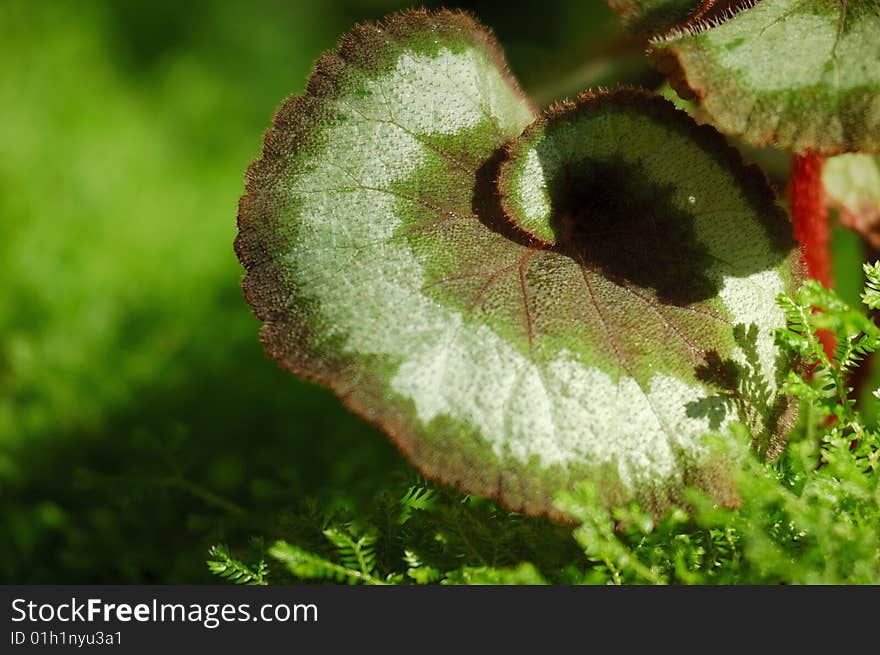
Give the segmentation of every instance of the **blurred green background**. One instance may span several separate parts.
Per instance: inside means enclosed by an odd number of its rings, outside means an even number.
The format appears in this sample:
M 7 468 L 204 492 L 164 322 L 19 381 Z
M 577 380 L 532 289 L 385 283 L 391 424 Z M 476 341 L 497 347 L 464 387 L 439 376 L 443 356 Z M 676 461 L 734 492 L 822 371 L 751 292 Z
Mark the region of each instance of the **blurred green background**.
M 277 536 L 291 508 L 311 499 L 322 506 L 357 507 L 383 485 L 413 472 L 381 433 L 344 411 L 330 393 L 294 378 L 265 356 L 257 340 L 258 326 L 240 292 L 241 270 L 232 251 L 236 208 L 247 164 L 258 155 L 263 133 L 282 98 L 303 88 L 313 60 L 356 21 L 375 18 L 409 5 L 391 0 L 105 1 L 1 1 L 0 8 L 0 289 L 0 583 L 198 583 L 212 580 L 203 563 L 210 543 L 243 543 L 251 534 Z M 495 29 L 515 72 L 542 103 L 591 85 L 626 81 L 658 84 L 638 50 L 620 45 L 614 19 L 602 1 L 497 2 L 442 3 L 468 9 Z M 857 260 L 858 242 L 844 234 L 836 241 L 845 262 Z M 857 266 L 838 272 L 845 291 L 858 285 Z

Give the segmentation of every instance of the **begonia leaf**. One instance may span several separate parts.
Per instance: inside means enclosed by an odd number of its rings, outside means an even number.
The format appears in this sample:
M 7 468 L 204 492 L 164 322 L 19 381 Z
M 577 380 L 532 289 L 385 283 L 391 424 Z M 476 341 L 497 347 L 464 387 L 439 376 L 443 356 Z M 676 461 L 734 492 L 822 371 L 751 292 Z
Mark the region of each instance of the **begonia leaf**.
M 754 145 L 771 144 L 799 154 L 809 151 L 827 155 L 853 151 L 880 152 L 880 0 L 761 0 L 719 24 L 692 25 L 655 39 L 652 58 L 683 95 L 696 95 L 718 129 L 729 135 L 739 136 Z
M 349 408 L 381 427 L 424 474 L 529 513 L 557 515 L 553 495 L 585 479 L 599 484 L 608 502 L 638 499 L 661 508 L 686 484 L 697 484 L 724 502 L 734 502 L 729 475 L 702 438 L 736 420 L 751 421 L 771 452 L 784 434 L 792 406 L 777 391 L 777 379 L 786 372 L 773 338 L 785 318 L 773 299 L 797 284 L 799 269 L 787 219 L 760 171 L 746 166 L 718 133 L 693 121 L 662 98 L 627 90 L 586 96 L 538 116 L 511 76 L 491 33 L 463 13 L 412 11 L 356 28 L 318 62 L 304 94 L 285 101 L 267 135 L 262 158 L 248 170 L 247 194 L 241 200 L 236 251 L 246 270 L 245 295 L 264 325 L 261 335 L 267 351 L 291 371 L 332 388 Z

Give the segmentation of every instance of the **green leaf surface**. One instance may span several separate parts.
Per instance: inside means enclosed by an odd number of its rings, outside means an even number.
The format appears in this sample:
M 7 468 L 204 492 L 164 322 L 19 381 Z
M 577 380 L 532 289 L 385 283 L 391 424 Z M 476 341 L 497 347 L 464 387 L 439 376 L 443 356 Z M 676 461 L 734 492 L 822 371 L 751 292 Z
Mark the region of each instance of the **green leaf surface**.
M 530 563 L 524 562 L 515 568 L 509 569 L 503 569 L 488 567 L 469 567 L 463 568 L 449 574 L 442 583 L 449 585 L 544 585 L 548 584 L 539 571 Z
M 838 211 L 838 219 L 842 225 L 861 234 L 876 248 L 880 248 L 880 156 L 852 153 L 826 159 L 823 169 L 822 179 L 827 195 L 829 205 Z
M 715 27 L 681 30 L 654 41 L 653 59 L 660 70 L 667 73 L 684 94 L 695 93 L 721 132 L 741 137 L 755 145 L 773 144 L 799 154 L 809 150 L 827 154 L 856 151 L 878 152 L 880 146 L 880 0 L 763 0 Z
M 756 420 L 768 442 L 777 443 L 785 429 L 788 406 L 774 392 L 785 367 L 777 364 L 773 333 L 785 320 L 773 298 L 796 285 L 799 271 L 787 221 L 761 174 L 741 161 L 712 128 L 701 127 L 662 99 L 631 91 L 585 97 L 537 119 L 488 32 L 463 13 L 406 12 L 377 25 L 358 26 L 317 63 L 306 94 L 284 102 L 267 137 L 262 158 L 248 170 L 247 194 L 241 200 L 236 251 L 246 269 L 245 294 L 264 325 L 261 335 L 268 352 L 287 368 L 334 389 L 347 406 L 384 429 L 424 474 L 530 513 L 560 514 L 552 505 L 553 495 L 585 478 L 598 482 L 609 502 L 638 498 L 660 508 L 685 484 L 695 483 L 733 503 L 724 466 L 715 460 L 701 437 L 736 420 Z M 564 235 L 533 237 L 501 210 L 496 182 L 509 191 L 517 174 L 516 188 L 569 209 L 575 226 Z M 575 184 L 559 185 L 560 162 L 576 175 Z M 561 222 L 552 210 L 542 215 L 551 230 Z M 746 381 L 765 396 L 757 402 Z

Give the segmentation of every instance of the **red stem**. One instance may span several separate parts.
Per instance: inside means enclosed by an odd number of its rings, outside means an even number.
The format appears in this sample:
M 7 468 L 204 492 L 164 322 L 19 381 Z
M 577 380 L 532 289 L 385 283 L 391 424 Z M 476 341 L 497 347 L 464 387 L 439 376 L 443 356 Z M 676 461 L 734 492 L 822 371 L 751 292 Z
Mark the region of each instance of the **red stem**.
M 830 230 L 825 192 L 822 180 L 822 171 L 824 160 L 821 156 L 811 152 L 795 157 L 793 164 L 793 171 L 788 193 L 792 213 L 795 236 L 801 244 L 801 261 L 806 267 L 808 276 L 817 280 L 827 287 L 833 286 L 831 274 L 831 259 L 829 246 Z
M 830 235 L 830 227 L 824 186 L 822 182 L 822 171 L 825 160 L 819 155 L 809 151 L 803 155 L 795 155 L 791 180 L 788 189 L 788 194 L 793 222 L 794 234 L 801 245 L 801 261 L 806 267 L 807 275 L 829 288 L 833 286 L 831 270 Z M 817 335 L 821 340 L 829 356 L 834 352 L 834 336 L 828 331 L 819 331 Z

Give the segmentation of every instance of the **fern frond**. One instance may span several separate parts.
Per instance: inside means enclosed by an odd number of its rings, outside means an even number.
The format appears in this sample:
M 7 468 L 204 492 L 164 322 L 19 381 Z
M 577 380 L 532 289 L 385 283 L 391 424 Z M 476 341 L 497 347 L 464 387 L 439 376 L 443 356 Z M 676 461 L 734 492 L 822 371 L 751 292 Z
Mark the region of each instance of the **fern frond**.
M 324 535 L 337 549 L 340 560 L 346 568 L 355 569 L 367 576 L 371 576 L 375 573 L 376 563 L 375 543 L 377 538 L 373 535 L 362 535 L 356 538 L 345 529 L 341 527 L 331 527 L 324 530 Z
M 438 581 L 442 578 L 442 573 L 438 569 L 424 564 L 418 556 L 411 550 L 405 550 L 403 559 L 407 566 L 406 575 L 419 585 L 430 584 Z
M 222 544 L 216 544 L 209 549 L 209 555 L 212 559 L 205 561 L 211 572 L 234 584 L 256 586 L 267 586 L 269 569 L 267 563 L 261 559 L 254 568 L 250 567 L 234 557 L 227 546 Z
M 548 584 L 546 580 L 534 566 L 527 561 L 514 568 L 474 567 L 464 567 L 448 574 L 442 584 L 447 585 L 544 585 Z
M 405 523 L 412 515 L 414 511 L 430 511 L 434 506 L 436 495 L 435 491 L 425 486 L 418 486 L 414 485 L 409 487 L 406 493 L 399 501 L 400 507 L 400 513 L 398 521 L 401 524 Z
M 787 327 L 777 332 L 777 342 L 803 359 L 813 370 L 812 386 L 790 380 L 786 387 L 790 393 L 812 402 L 824 415 L 836 417 L 842 423 L 842 427 L 861 437 L 864 433 L 864 423 L 856 408 L 848 378 L 868 355 L 880 349 L 880 330 L 864 312 L 853 309 L 833 291 L 825 288 L 815 280 L 807 280 L 794 298 L 782 295 L 776 300 L 787 318 Z M 862 299 L 869 308 L 880 308 L 880 262 L 864 267 L 867 280 Z M 820 330 L 831 330 L 836 338 L 834 351 L 829 357 L 815 333 Z
M 383 585 L 388 583 L 376 577 L 359 569 L 335 563 L 325 558 L 283 541 L 278 541 L 269 550 L 270 556 L 283 564 L 295 577 L 306 580 L 329 580 L 351 584 Z
M 863 263 L 866 281 L 864 290 L 861 296 L 862 301 L 869 309 L 880 309 L 880 261 L 873 264 Z
M 838 294 L 832 290 L 825 287 L 815 279 L 808 279 L 798 291 L 797 296 L 798 303 L 803 307 L 815 308 L 827 314 L 839 314 L 851 312 L 852 310 L 848 304 L 840 298 Z
M 812 325 L 812 310 L 810 305 L 804 302 L 799 294 L 798 301 L 781 293 L 777 298 L 777 303 L 784 311 L 786 318 L 787 328 L 780 329 L 777 333 L 777 338 L 779 342 L 805 360 L 808 365 L 818 364 L 830 365 L 821 343 L 814 333 L 814 329 Z

